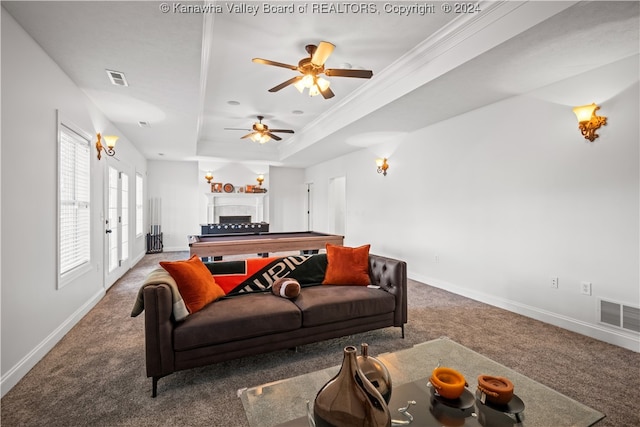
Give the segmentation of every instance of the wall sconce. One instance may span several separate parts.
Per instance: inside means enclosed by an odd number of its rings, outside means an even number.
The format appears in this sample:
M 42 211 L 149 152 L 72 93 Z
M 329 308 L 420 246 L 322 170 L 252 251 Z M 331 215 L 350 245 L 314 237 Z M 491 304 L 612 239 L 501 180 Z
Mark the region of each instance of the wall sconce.
M 387 170 L 389 166 L 387 162 L 387 158 L 382 158 L 384 159 L 378 159 L 376 160 L 377 170 L 378 173 L 382 173 L 385 177 L 387 174 Z
M 257 179 L 256 179 L 258 183 L 259 186 L 261 186 L 264 180 L 264 175 L 260 174 L 261 175 L 258 175 Z
M 607 125 L 607 117 L 601 116 L 596 116 L 595 111 L 601 108 L 594 103 L 591 104 L 573 108 L 573 111 L 576 115 L 579 124 L 579 128 L 583 136 L 587 139 L 593 142 L 597 138 L 600 136 L 595 133 L 602 125 Z
M 115 152 L 114 148 L 117 141 L 119 137 L 118 136 L 108 135 L 102 136 L 98 132 L 97 137 L 96 148 L 98 153 L 97 156 L 100 161 L 102 152 L 103 151 L 109 156 L 114 156 Z M 107 146 L 108 147 L 103 147 L 101 140 L 103 137 Z
M 208 184 L 210 184 L 213 179 L 213 175 L 211 171 L 208 171 L 205 176 L 205 180 L 206 179 Z

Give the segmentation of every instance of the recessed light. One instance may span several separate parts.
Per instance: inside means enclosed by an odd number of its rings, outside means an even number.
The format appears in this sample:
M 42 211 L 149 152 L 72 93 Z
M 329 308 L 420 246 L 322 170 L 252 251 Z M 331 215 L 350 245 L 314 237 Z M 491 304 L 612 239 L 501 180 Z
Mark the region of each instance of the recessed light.
M 227 102 L 229 105 L 240 105 L 240 102 L 233 100 L 231 100 Z
M 302 110 L 294 110 L 293 109 L 292 114 L 300 115 L 304 113 Z

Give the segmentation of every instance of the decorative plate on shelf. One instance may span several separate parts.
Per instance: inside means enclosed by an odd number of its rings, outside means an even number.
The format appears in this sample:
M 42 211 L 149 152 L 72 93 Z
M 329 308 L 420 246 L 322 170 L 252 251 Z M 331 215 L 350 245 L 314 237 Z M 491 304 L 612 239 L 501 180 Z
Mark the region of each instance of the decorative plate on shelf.
M 224 183 L 223 189 L 225 193 L 230 193 L 234 192 L 234 186 L 232 184 L 228 183 L 226 183 L 225 185 Z

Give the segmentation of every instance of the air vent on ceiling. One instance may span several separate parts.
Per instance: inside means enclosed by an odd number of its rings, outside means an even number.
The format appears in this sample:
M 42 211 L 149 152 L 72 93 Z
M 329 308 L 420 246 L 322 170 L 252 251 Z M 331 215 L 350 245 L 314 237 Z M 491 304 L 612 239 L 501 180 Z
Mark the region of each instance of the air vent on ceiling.
M 150 122 L 144 121 L 140 121 L 139 120 L 138 125 L 143 128 L 147 128 L 151 127 L 151 126 Z
M 107 73 L 110 80 L 112 84 L 119 86 L 128 86 L 128 83 L 124 74 L 124 73 L 116 71 L 110 70 L 106 70 Z
M 636 332 L 640 332 L 640 307 L 635 307 L 615 302 L 600 299 L 599 318 L 601 323 L 623 329 Z

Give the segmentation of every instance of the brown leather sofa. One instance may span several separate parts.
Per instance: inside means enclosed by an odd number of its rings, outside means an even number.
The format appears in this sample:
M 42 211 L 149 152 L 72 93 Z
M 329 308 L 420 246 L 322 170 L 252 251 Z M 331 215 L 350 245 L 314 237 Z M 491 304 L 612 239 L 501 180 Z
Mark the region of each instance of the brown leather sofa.
M 286 299 L 269 292 L 253 293 L 221 299 L 188 316 L 184 321 L 176 322 L 172 315 L 172 295 L 169 285 L 161 283 L 145 286 L 143 290 L 145 318 L 146 375 L 152 378 L 152 397 L 157 396 L 157 380 L 174 372 L 246 356 L 293 348 L 300 345 L 391 326 L 400 327 L 404 339 L 404 325 L 407 321 L 407 282 L 406 263 L 400 260 L 369 254 L 369 274 L 372 284 L 380 289 L 363 286 L 334 286 L 328 285 L 304 286 L 296 299 Z

